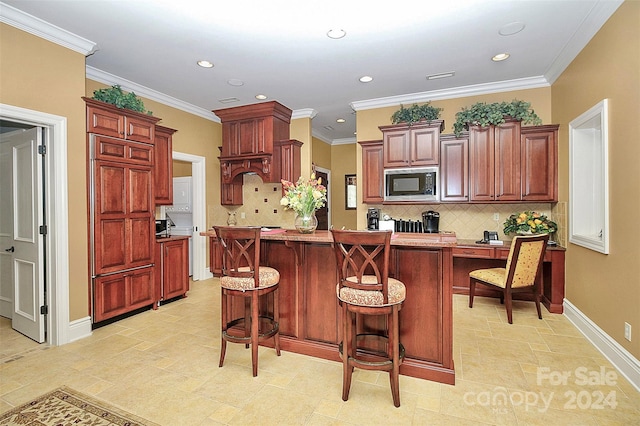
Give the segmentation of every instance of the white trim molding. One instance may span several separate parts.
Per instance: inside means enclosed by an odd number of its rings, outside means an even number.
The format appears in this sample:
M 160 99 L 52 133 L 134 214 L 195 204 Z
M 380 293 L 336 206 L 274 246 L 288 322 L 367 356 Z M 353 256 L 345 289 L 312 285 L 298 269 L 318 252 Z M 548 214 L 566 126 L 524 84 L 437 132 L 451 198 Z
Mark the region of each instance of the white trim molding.
M 640 393 L 640 361 L 636 358 L 617 342 L 612 338 L 568 300 L 564 298 L 564 314 L 569 320 L 613 365 Z
M 78 340 L 88 337 L 92 335 L 92 325 L 91 316 L 86 317 L 69 322 L 69 343 Z

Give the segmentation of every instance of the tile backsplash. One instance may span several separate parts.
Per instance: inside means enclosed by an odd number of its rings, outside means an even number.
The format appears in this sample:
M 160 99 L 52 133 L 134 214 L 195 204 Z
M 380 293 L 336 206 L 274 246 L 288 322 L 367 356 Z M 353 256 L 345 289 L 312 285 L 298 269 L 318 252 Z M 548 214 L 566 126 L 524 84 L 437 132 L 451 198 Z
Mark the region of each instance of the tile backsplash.
M 549 203 L 503 204 L 443 204 L 429 205 L 373 205 L 365 206 L 380 208 L 382 215 L 389 214 L 393 219 L 414 220 L 421 219 L 423 211 L 436 210 L 440 215 L 439 229 L 443 231 L 454 231 L 459 239 L 481 239 L 484 230 L 497 231 L 501 240 L 512 240 L 512 235 L 504 236 L 503 223 L 512 214 L 527 210 L 533 210 L 546 215 L 558 224 L 559 232 L 553 236 L 561 246 L 566 246 L 567 224 L 566 203 L 557 203 L 553 205 Z M 282 189 L 280 183 L 263 183 L 259 175 L 244 175 L 243 196 L 244 205 L 224 208 L 223 214 L 217 211 L 211 223 L 226 224 L 228 212 L 235 212 L 237 226 L 277 226 L 292 229 L 295 215 L 293 211 L 285 210 L 280 204 Z M 498 214 L 498 221 L 494 220 L 494 214 Z M 361 214 L 366 215 L 366 208 Z

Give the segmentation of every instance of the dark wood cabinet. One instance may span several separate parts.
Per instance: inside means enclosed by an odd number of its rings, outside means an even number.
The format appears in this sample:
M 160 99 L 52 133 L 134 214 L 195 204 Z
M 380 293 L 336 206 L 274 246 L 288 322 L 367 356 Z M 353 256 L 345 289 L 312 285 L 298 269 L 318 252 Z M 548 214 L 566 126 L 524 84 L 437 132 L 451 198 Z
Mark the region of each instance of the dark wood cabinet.
M 154 166 L 155 188 L 154 186 L 155 196 L 155 201 L 156 205 L 173 205 L 173 169 L 172 146 L 172 138 L 176 130 L 157 125 L 155 129 Z
M 521 167 L 522 201 L 557 201 L 558 176 L 557 153 L 558 125 L 523 127 L 521 133 Z
M 439 143 L 440 132 L 444 124 L 442 120 L 435 120 L 428 123 L 414 123 L 410 126 L 405 124 L 379 127 L 383 134 L 383 144 L 384 152 L 383 159 L 384 168 L 395 168 L 429 166 L 439 165 L 439 159 L 440 141 Z
M 463 135 L 458 138 L 453 135 L 442 135 L 441 137 L 439 178 L 440 182 L 440 202 L 465 202 L 469 200 L 469 168 L 468 164 L 469 152 L 469 147 L 468 135 Z
M 218 277 L 222 275 L 222 249 L 216 237 L 210 237 L 209 240 L 209 259 L 210 271 L 213 275 Z
M 158 302 L 167 300 L 181 296 L 185 296 L 189 289 L 189 250 L 188 237 L 171 237 L 156 241 L 156 275 L 155 279 L 156 289 L 156 299 Z
M 94 322 L 99 322 L 145 306 L 155 305 L 154 274 L 155 248 L 155 206 L 154 143 L 155 129 L 158 118 L 119 109 L 111 105 L 83 97 L 87 105 L 88 181 L 88 195 L 90 249 L 91 297 L 92 317 Z
M 149 266 L 144 268 L 138 269 L 131 271 L 98 277 L 94 280 L 93 303 L 93 316 L 94 322 L 98 322 L 121 315 L 136 309 L 155 304 L 154 276 L 154 266 Z
M 154 143 L 155 123 L 160 120 L 156 118 L 132 111 L 119 109 L 115 107 L 104 107 L 109 104 L 87 98 L 83 98 L 87 104 L 87 132 L 110 136 L 123 139 L 149 143 Z
M 379 141 L 362 141 L 358 142 L 362 147 L 362 183 L 363 203 L 378 204 L 384 202 L 383 149 L 383 143 L 380 139 Z
M 274 142 L 273 161 L 275 169 L 274 170 L 275 175 L 273 180 L 279 183 L 281 179 L 296 183 L 301 174 L 301 150 L 302 142 L 295 140 L 282 140 Z
M 515 201 L 520 200 L 520 121 L 509 121 L 498 126 L 481 127 L 477 126 L 471 126 L 469 133 L 470 201 Z
M 522 127 L 519 121 L 509 121 L 498 126 L 481 127 L 471 126 L 469 133 L 470 202 L 503 202 L 536 201 L 552 202 L 557 201 L 557 125 Z

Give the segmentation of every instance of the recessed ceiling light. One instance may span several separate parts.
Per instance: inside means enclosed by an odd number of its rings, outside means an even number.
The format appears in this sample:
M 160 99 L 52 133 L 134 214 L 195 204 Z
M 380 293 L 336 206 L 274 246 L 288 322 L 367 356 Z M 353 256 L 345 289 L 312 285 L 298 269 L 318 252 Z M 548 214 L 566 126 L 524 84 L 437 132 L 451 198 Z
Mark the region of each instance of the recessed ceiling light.
M 365 83 L 371 82 L 373 79 L 373 77 L 366 75 L 359 78 L 359 80 L 360 82 Z
M 256 99 L 261 100 L 267 99 L 267 96 L 263 94 L 257 94 L 255 97 Z
M 346 32 L 344 30 L 340 29 L 332 29 L 327 32 L 327 36 L 330 38 L 334 39 L 338 39 L 342 38 L 346 36 Z
M 510 57 L 510 54 L 506 53 L 499 53 L 501 54 L 497 54 L 491 59 L 496 62 L 503 61 Z
M 197 62 L 198 65 L 204 68 L 210 68 L 214 67 L 214 64 L 212 62 L 205 60 L 201 60 Z
M 243 86 L 244 84 L 245 83 L 241 80 L 237 79 L 229 79 L 227 83 L 230 85 L 235 86 Z
M 343 118 L 339 118 L 335 121 L 338 123 L 344 123 L 347 121 Z
M 503 36 L 508 36 L 516 34 L 523 30 L 525 28 L 525 24 L 521 22 L 513 22 L 503 26 L 499 31 L 499 34 Z
M 448 72 L 436 74 L 429 75 L 426 77 L 428 80 L 432 80 L 444 78 L 453 77 L 455 74 L 455 72 L 451 71 L 453 72 Z

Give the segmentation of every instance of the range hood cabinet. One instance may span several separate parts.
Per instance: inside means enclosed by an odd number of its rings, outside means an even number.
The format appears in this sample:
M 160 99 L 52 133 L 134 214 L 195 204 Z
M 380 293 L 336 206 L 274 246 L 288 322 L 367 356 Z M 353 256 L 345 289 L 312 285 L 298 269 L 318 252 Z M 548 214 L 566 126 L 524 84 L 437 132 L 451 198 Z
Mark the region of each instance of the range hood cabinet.
M 278 141 L 290 140 L 290 122 L 292 110 L 275 101 L 267 102 L 244 106 L 216 110 L 212 111 L 221 119 L 222 127 L 222 147 L 220 159 L 222 183 L 231 184 L 237 175 L 252 172 L 260 175 L 264 182 L 281 182 L 280 164 L 275 163 L 280 158 L 279 154 L 274 155 L 274 149 L 278 150 Z

